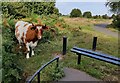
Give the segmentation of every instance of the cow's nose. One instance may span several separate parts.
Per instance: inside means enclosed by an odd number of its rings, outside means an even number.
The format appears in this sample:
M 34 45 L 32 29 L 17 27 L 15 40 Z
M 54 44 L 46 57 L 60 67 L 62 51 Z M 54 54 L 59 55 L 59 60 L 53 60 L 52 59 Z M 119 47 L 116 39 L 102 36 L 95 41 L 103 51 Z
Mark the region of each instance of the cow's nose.
M 43 37 L 39 36 L 38 39 L 41 39 Z

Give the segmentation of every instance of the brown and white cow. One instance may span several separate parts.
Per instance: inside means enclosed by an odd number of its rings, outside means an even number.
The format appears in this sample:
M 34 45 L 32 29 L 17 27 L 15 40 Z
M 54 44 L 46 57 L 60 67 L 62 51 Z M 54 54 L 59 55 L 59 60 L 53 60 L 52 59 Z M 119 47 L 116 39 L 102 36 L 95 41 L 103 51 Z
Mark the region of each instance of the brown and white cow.
M 32 50 L 32 55 L 34 55 L 34 49 L 36 46 L 38 42 L 38 39 L 39 41 L 42 37 L 42 33 L 44 29 L 48 29 L 49 28 L 45 25 L 46 26 L 39 24 L 34 25 L 34 24 L 22 21 L 18 21 L 15 26 L 15 35 L 20 45 L 23 45 L 21 44 L 25 45 L 27 54 L 26 53 L 26 58 L 29 58 L 30 50 L 30 46 Z M 21 46 L 20 47 L 21 49 Z

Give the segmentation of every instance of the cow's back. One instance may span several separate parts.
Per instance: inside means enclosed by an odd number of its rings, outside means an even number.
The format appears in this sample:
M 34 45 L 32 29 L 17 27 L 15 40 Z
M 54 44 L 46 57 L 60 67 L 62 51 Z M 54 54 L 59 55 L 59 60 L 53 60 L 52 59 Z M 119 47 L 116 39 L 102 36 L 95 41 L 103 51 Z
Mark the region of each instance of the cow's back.
M 15 35 L 19 42 L 20 43 L 24 43 L 23 38 L 25 38 L 25 36 L 27 32 L 28 28 L 31 24 L 30 24 L 27 22 L 22 21 L 18 21 L 15 25 Z

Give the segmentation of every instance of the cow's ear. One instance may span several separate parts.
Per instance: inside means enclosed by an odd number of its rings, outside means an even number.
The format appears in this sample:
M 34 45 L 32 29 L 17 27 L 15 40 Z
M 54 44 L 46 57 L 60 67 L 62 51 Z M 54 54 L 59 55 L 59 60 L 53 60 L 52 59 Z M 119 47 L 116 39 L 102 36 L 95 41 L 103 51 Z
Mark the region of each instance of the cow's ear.
M 31 30 L 35 30 L 36 28 L 36 27 L 32 22 L 32 25 Z
M 47 29 L 46 23 L 44 26 L 42 26 L 43 29 Z
M 33 22 L 32 25 L 33 26 L 34 26 Z

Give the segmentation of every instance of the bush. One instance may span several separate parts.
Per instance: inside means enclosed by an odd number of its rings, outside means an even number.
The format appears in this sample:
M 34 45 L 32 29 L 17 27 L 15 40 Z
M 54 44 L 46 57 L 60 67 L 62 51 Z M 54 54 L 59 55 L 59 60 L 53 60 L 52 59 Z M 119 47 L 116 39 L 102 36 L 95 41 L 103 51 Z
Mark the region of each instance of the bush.
M 8 17 L 12 18 L 16 18 L 19 19 L 27 17 L 35 13 L 35 14 L 42 15 L 42 14 L 46 15 L 53 14 L 57 14 L 58 15 L 59 14 L 59 10 L 55 7 L 55 2 L 47 2 L 49 3 L 43 2 L 24 2 L 26 3 L 22 2 L 13 2 L 15 3 L 11 2 L 2 2 L 1 7 L 2 5 L 2 10 L 3 16 L 8 18 Z
M 109 19 L 109 16 L 108 18 L 107 14 L 101 16 L 103 17 L 101 18 L 105 19 Z
M 118 27 L 120 31 L 120 15 L 118 15 L 113 18 L 113 23 L 114 27 Z
M 77 9 L 73 9 L 70 14 L 70 17 L 81 17 L 82 15 L 81 10 Z
M 90 18 L 92 17 L 92 13 L 88 11 L 83 13 L 83 17 Z
M 114 13 L 111 17 L 113 19 L 116 17 Z
M 3 80 L 2 81 L 3 83 L 19 83 L 20 80 L 21 80 L 22 77 L 22 69 L 21 66 L 19 65 L 18 58 L 19 58 L 19 55 L 14 53 L 13 48 L 15 47 L 15 41 L 12 40 L 16 37 L 14 36 L 14 30 L 13 29 L 14 29 L 14 21 L 9 19 L 6 19 L 7 23 L 10 23 L 11 24 L 11 26 L 8 24 L 7 25 L 5 24 L 2 26 L 2 32 L 4 33 L 2 35 L 3 37 L 2 39 L 4 39 L 2 40 L 2 55 L 3 57 L 2 58 L 3 60 L 2 60 L 2 70 L 3 70 L 3 76 L 2 77 L 3 77 Z M 4 25 L 6 25 L 5 27 Z M 9 25 L 8 27 L 7 25 Z M 13 31 L 12 30 L 13 30 Z

